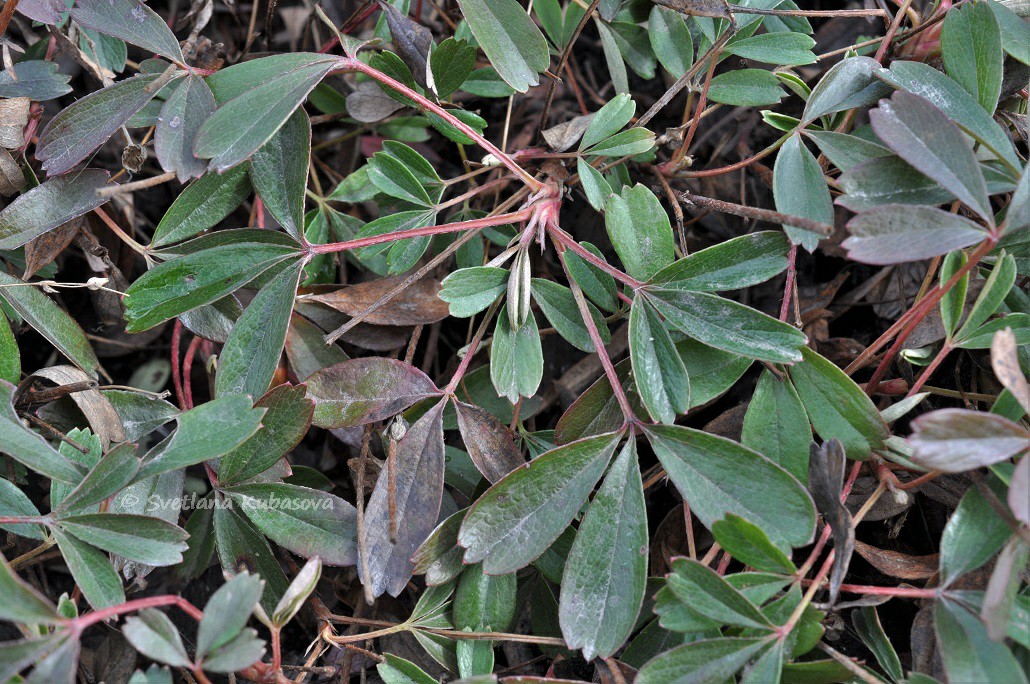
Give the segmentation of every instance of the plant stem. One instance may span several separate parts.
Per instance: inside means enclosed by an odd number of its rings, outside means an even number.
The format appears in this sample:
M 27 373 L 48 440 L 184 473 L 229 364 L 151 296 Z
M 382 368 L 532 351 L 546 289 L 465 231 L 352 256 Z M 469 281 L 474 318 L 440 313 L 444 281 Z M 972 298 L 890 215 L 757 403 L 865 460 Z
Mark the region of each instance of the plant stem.
M 173 595 L 163 595 L 137 599 L 84 614 L 69 621 L 72 631 L 80 634 L 85 628 L 115 616 L 145 609 L 166 606 L 175 606 L 199 622 L 203 616 L 204 612 L 182 597 Z
M 500 297 L 489 308 L 473 338 L 467 346 L 465 353 L 461 361 L 450 382 L 444 390 L 444 395 L 453 395 L 464 376 L 473 357 L 486 332 L 489 323 L 500 306 Z
M 949 342 L 945 341 L 937 354 L 928 366 L 925 367 L 906 395 L 906 399 L 917 394 L 948 355 L 949 355 L 953 348 Z
M 99 197 L 108 197 L 122 193 L 130 193 L 138 190 L 145 189 L 159 185 L 172 180 L 176 177 L 175 171 L 128 183 L 110 185 L 99 189 L 96 192 Z
M 340 252 L 410 238 L 424 237 L 441 234 L 518 222 L 529 218 L 534 211 L 532 207 L 526 207 L 518 211 L 484 218 L 400 231 L 335 243 L 309 245 L 308 253 L 313 255 Z
M 632 277 L 603 260 L 581 246 L 567 233 L 557 226 L 549 226 L 548 231 L 556 242 L 569 249 L 589 263 L 593 265 L 634 289 L 641 287 L 644 283 Z
M 588 305 L 581 289 L 572 276 L 567 266 L 565 255 L 565 248 L 562 242 L 556 240 L 554 244 L 581 316 L 586 327 L 595 351 L 605 372 L 624 417 L 624 426 L 636 424 L 636 417 L 626 395 L 602 340 Z
M 424 109 L 429 110 L 469 137 L 511 171 L 522 179 L 524 183 L 535 191 L 547 190 L 548 186 L 534 177 L 516 162 L 477 131 L 466 124 L 442 107 L 417 92 L 413 89 L 355 58 L 349 57 L 341 59 L 342 69 L 360 72 L 412 100 Z
M 678 200 L 684 204 L 697 206 L 718 212 L 756 220 L 779 224 L 787 224 L 802 229 L 818 233 L 824 237 L 828 237 L 833 233 L 834 227 L 828 224 L 798 216 L 794 216 L 776 211 L 742 205 L 706 197 L 684 191 L 676 193 Z
M 787 271 L 786 279 L 779 317 L 780 321 L 786 322 L 787 320 L 795 288 L 796 276 L 796 267 L 797 245 L 792 243 L 789 251 Z

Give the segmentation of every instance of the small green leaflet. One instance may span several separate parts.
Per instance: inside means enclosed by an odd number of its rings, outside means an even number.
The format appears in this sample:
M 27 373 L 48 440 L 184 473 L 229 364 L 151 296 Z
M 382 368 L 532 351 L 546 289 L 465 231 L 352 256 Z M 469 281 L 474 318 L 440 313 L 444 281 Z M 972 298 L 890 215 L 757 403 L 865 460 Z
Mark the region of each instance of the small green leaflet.
M 516 0 L 459 0 L 458 5 L 473 34 L 501 78 L 517 91 L 524 92 L 539 83 L 539 73 L 547 69 L 550 61 L 547 43 L 539 29 Z

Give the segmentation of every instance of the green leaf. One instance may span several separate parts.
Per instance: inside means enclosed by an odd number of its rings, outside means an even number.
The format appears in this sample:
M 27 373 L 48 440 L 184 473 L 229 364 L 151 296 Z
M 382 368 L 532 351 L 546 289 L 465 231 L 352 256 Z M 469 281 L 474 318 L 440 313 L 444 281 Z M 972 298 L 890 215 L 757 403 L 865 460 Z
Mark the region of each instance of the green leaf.
M 120 39 L 142 48 L 146 51 L 158 54 L 180 64 L 184 64 L 185 60 L 178 41 L 166 22 L 151 8 L 134 0 L 108 0 L 104 2 L 88 2 L 79 0 L 68 11 L 72 18 L 81 25 Z
M 765 231 L 740 236 L 688 255 L 665 268 L 651 278 L 649 283 L 667 288 L 711 292 L 746 288 L 766 281 L 782 272 L 787 266 L 788 243 L 782 233 L 771 231 Z
M 501 98 L 510 96 L 514 91 L 508 84 L 503 81 L 495 69 L 491 66 L 476 69 L 461 86 L 462 90 L 478 97 L 491 98 Z
M 777 155 L 773 173 L 773 191 L 777 211 L 787 214 L 817 221 L 830 225 L 834 225 L 834 211 L 829 189 L 817 159 L 804 144 L 799 133 L 795 133 L 783 145 Z M 792 241 L 803 246 L 809 251 L 813 251 L 823 235 L 784 223 L 784 229 Z
M 490 349 L 490 374 L 492 383 L 499 396 L 505 397 L 513 404 L 517 402 L 520 396 L 531 397 L 536 393 L 543 376 L 543 356 L 540 336 L 535 317 L 531 314 L 518 330 L 512 331 L 506 304 L 498 314 L 492 343 Z
M 148 658 L 175 667 L 188 667 L 191 662 L 183 644 L 177 628 L 165 614 L 153 608 L 147 608 L 126 619 L 122 630 L 125 637 L 134 648 Z
M 16 484 L 5 478 L 0 478 L 0 516 L 40 517 L 40 513 L 28 497 Z M 43 526 L 39 524 L 5 524 L 0 528 L 18 535 L 42 541 L 46 540 Z
M 605 156 L 614 157 L 633 156 L 650 151 L 654 147 L 655 141 L 654 133 L 644 128 L 634 127 L 611 136 L 584 151 L 585 156 Z
M 74 428 L 67 433 L 69 439 L 85 447 L 85 453 L 65 442 L 58 443 L 58 450 L 69 462 L 77 464 L 89 469 L 95 467 L 101 458 L 102 450 L 102 443 L 100 437 L 92 433 L 89 428 L 82 430 L 78 428 Z M 50 485 L 50 503 L 52 508 L 58 508 L 68 493 L 72 490 L 72 486 L 67 483 L 52 481 Z
M 432 52 L 429 60 L 434 82 L 434 88 L 439 98 L 446 98 L 464 84 L 475 69 L 476 59 L 476 49 L 472 47 L 465 41 L 448 38 L 440 43 Z
M 988 233 L 977 224 L 961 216 L 933 207 L 913 205 L 887 204 L 860 213 L 847 224 L 851 236 L 841 244 L 848 250 L 848 258 L 860 262 L 882 265 L 924 260 L 979 243 L 988 237 Z
M 899 90 L 888 100 L 882 100 L 879 107 L 869 113 L 874 133 L 903 159 L 925 175 L 936 181 L 972 209 L 989 224 L 993 224 L 993 215 L 987 196 L 986 184 L 976 157 L 958 128 L 946 115 L 923 97 Z
M 890 92 L 875 77 L 881 65 L 878 61 L 869 57 L 854 56 L 843 60 L 828 70 L 812 90 L 807 100 L 802 119 L 807 122 L 815 121 L 823 116 L 873 103 Z
M 884 631 L 875 607 L 865 605 L 852 613 L 852 621 L 855 629 L 864 643 L 872 652 L 880 666 L 895 681 L 903 680 L 904 674 L 901 662 L 892 644 Z
M 577 163 L 577 169 L 583 189 L 591 206 L 598 211 L 603 211 L 606 207 L 608 198 L 614 193 L 611 186 L 601 173 L 583 158 L 578 158 Z M 569 256 L 575 253 L 570 252 Z
M 702 640 L 676 647 L 653 658 L 642 667 L 636 679 L 637 684 L 668 684 L 673 681 L 679 684 L 714 684 L 727 681 L 767 644 L 768 640 L 755 638 L 722 637 Z
M 708 93 L 708 99 L 714 102 L 730 105 L 747 107 L 777 104 L 784 96 L 778 80 L 771 72 L 761 69 L 738 69 L 715 76 L 711 81 Z
M 297 109 L 274 136 L 254 153 L 250 166 L 250 176 L 256 192 L 268 210 L 288 233 L 296 237 L 301 234 L 304 223 L 304 203 L 310 159 L 311 137 L 311 126 L 307 114 L 301 109 Z
M 75 488 L 64 497 L 59 506 L 54 508 L 54 513 L 86 508 L 113 496 L 131 483 L 140 466 L 140 460 L 135 454 L 135 446 L 130 443 L 123 443 L 114 448 L 97 463 Z
M 438 684 L 437 680 L 422 670 L 416 664 L 392 654 L 386 653 L 384 662 L 377 664 L 377 672 L 386 684 Z
M 57 227 L 100 206 L 107 199 L 97 196 L 97 190 L 108 184 L 109 172 L 89 168 L 75 174 L 53 178 L 22 194 L 0 211 L 0 250 L 12 250 Z
M 282 127 L 311 91 L 328 72 L 339 65 L 340 57 L 308 53 L 294 53 L 264 57 L 251 63 L 264 63 L 250 67 L 250 71 L 260 73 L 264 79 L 250 81 L 245 84 L 258 84 L 225 101 L 212 82 L 208 81 L 218 100 L 224 102 L 202 126 L 197 136 L 194 149 L 197 156 L 211 159 L 211 168 L 220 173 L 250 157 Z
M 178 469 L 224 455 L 241 444 L 259 429 L 265 409 L 252 406 L 251 399 L 245 396 L 234 395 L 219 398 L 182 413 L 178 417 L 178 428 L 169 440 L 162 442 L 148 453 L 137 476 L 137 480 Z
M 634 298 L 630 314 L 629 329 L 629 342 L 634 378 L 638 392 L 648 412 L 654 420 L 671 425 L 678 414 L 685 413 L 690 405 L 690 380 L 683 362 L 656 310 L 645 297 Z
M 808 477 L 808 449 L 812 441 L 812 429 L 800 397 L 788 378 L 778 378 L 767 369 L 762 372 L 745 415 L 741 443 L 753 449 L 772 461 L 779 464 L 802 482 Z
M 223 347 L 215 380 L 215 396 L 242 394 L 252 397 L 261 397 L 267 390 L 280 361 L 303 265 L 303 261 L 298 261 L 279 274 L 260 290 L 237 321 Z
M 601 40 L 602 47 L 614 92 L 628 94 L 629 88 L 627 71 L 613 30 L 604 22 L 597 21 L 596 24 Z
M 175 418 L 179 411 L 176 407 L 166 401 L 141 394 L 133 391 L 111 390 L 103 390 L 102 393 L 113 406 L 122 422 L 127 442 L 139 442 L 141 438 L 149 434 L 154 430 Z
M 744 59 L 776 65 L 802 65 L 814 63 L 817 59 L 811 48 L 815 46 L 816 41 L 808 35 L 789 31 L 781 32 L 765 33 L 736 41 L 729 41 L 724 51 Z
M 1011 290 L 1015 283 L 1017 269 L 1014 257 L 1008 253 L 997 260 L 980 293 L 971 307 L 965 320 L 955 337 L 956 341 L 960 343 L 969 338 L 986 323 L 988 318 L 995 314 Z
M 467 564 L 483 561 L 484 571 L 490 574 L 508 574 L 527 565 L 543 553 L 575 517 L 609 462 L 621 435 L 612 433 L 580 440 L 547 452 L 525 466 L 514 471 L 487 490 L 468 511 L 459 532 L 459 542 L 466 550 L 463 561 Z
M 168 97 L 163 106 L 156 125 L 155 138 L 155 150 L 162 168 L 167 172 L 175 171 L 180 182 L 203 175 L 207 168 L 206 162 L 196 157 L 193 152 L 193 142 L 200 127 L 216 108 L 214 97 L 205 80 L 199 76 L 188 75 Z
M 261 660 L 265 650 L 263 641 L 257 638 L 256 631 L 247 627 L 228 643 L 208 655 L 205 659 L 203 665 L 204 669 L 215 672 L 232 673 L 247 667 Z
M 680 600 L 688 603 L 691 609 L 721 624 L 757 629 L 770 629 L 773 623 L 746 597 L 713 570 L 697 561 L 680 557 L 672 562 L 672 572 L 667 575 L 666 585 Z
M 270 618 L 276 626 L 282 626 L 289 623 L 301 609 L 316 588 L 321 577 L 322 565 L 320 558 L 316 557 L 307 561 L 294 577 Z
M 0 380 L 0 452 L 7 454 L 30 469 L 54 480 L 74 485 L 82 480 L 85 470 L 69 461 L 37 434 L 24 427 L 13 406 L 15 386 Z
M 617 286 L 612 276 L 571 250 L 567 250 L 565 254 L 565 264 L 573 281 L 577 283 L 587 298 L 606 311 L 614 311 L 618 310 Z M 588 242 L 581 242 L 581 246 L 601 260 L 606 262 L 602 253 L 596 246 Z
M 378 152 L 369 161 L 369 179 L 382 192 L 392 197 L 420 206 L 428 208 L 433 206 L 433 202 L 426 191 L 406 165 L 399 159 L 387 153 Z
M 844 445 L 848 459 L 861 460 L 869 458 L 873 450 L 882 449 L 891 432 L 871 400 L 857 384 L 832 362 L 806 347 L 801 350 L 805 361 L 790 368 L 789 373 L 799 396 L 817 433 L 825 440 L 836 438 Z
M 89 513 L 59 518 L 59 527 L 84 542 L 131 560 L 154 566 L 174 565 L 182 561 L 182 551 L 186 550 L 186 532 L 176 525 L 154 517 L 127 514 L 105 513 Z
M 125 603 L 125 597 L 121 582 L 106 554 L 57 527 L 53 527 L 52 532 L 65 562 L 82 594 L 94 609 L 100 609 Z
M 23 60 L 13 65 L 13 69 L 7 69 L 0 73 L 0 97 L 8 98 L 27 97 L 36 102 L 41 102 L 58 98 L 70 92 L 71 88 L 68 84 L 70 76 L 59 72 L 59 65 L 55 62 L 37 60 Z
M 413 573 L 424 575 L 427 586 L 436 586 L 443 585 L 457 578 L 464 568 L 462 561 L 463 550 L 458 546 L 457 539 L 460 526 L 467 509 L 462 509 L 451 515 L 438 525 L 422 544 L 411 558 L 415 565 Z
M 961 576 L 984 565 L 999 551 L 1011 535 L 1011 530 L 996 512 L 978 487 L 972 486 L 965 494 L 948 521 L 940 539 L 940 562 L 941 586 L 948 586 Z M 998 479 L 991 477 L 985 484 L 1000 500 L 1005 501 L 1005 489 Z
M 914 449 L 913 460 L 923 466 L 944 472 L 958 473 L 1001 462 L 1019 454 L 1027 449 L 1030 433 L 1005 417 L 990 413 L 963 409 L 942 409 L 920 416 L 913 421 L 913 434 L 908 441 Z
M 390 491 L 390 477 L 379 476 L 365 512 L 363 547 L 368 555 L 359 564 L 359 577 L 374 597 L 387 592 L 396 597 L 404 590 L 414 571 L 412 556 L 432 531 L 439 516 L 443 491 L 445 463 L 442 414 L 445 403 L 440 402 L 418 419 L 395 445 L 394 516 L 391 516 Z M 391 539 L 391 518 L 395 521 L 396 535 Z
M 162 247 L 195 236 L 219 223 L 233 212 L 252 191 L 247 172 L 248 165 L 241 165 L 221 174 L 206 174 L 190 184 L 172 203 L 155 229 L 152 241 L 153 247 Z
M 645 186 L 638 184 L 631 188 L 627 187 L 623 189 L 621 196 L 614 195 L 609 198 L 605 215 L 607 231 L 614 247 L 629 274 L 636 279 L 646 280 L 674 261 L 674 242 L 671 224 L 669 218 L 657 197 Z
M 808 494 L 796 479 L 781 467 L 758 453 L 727 439 L 682 426 L 649 426 L 645 432 L 661 463 L 695 515 L 708 527 L 728 513 L 734 513 L 761 527 L 774 543 L 781 546 L 802 546 L 812 538 L 815 518 L 814 506 Z M 763 496 L 755 496 L 753 482 L 762 482 Z M 749 473 L 746 479 L 739 475 L 744 472 Z
M 265 584 L 261 599 L 261 607 L 267 613 L 272 613 L 287 589 L 288 582 L 276 557 L 262 534 L 240 513 L 228 507 L 220 501 L 214 508 L 214 528 L 219 560 L 224 572 L 234 576 L 244 571 L 253 573 L 261 578 Z
M 1002 86 L 1003 72 L 1003 56 L 1001 31 L 994 12 L 985 2 L 976 2 L 957 6 L 954 12 L 947 12 L 940 34 L 942 56 L 947 73 L 975 98 L 989 114 L 993 114 L 997 105 Z
M 4 314 L 0 311 L 0 380 L 14 384 L 19 382 L 22 369 L 20 351 L 9 322 Z
M 53 605 L 43 596 L 28 584 L 21 580 L 10 567 L 4 558 L 0 555 L 0 591 L 5 599 L 0 604 L 0 618 L 7 621 L 32 625 L 41 625 L 52 624 L 58 621 L 58 614 Z
M 92 153 L 156 95 L 151 86 L 158 79 L 159 75 L 140 75 L 116 83 L 79 99 L 56 115 L 40 133 L 35 155 L 50 176 L 62 174 L 70 170 Z
M 452 605 L 452 612 L 454 627 L 459 630 L 486 631 L 504 632 L 510 628 L 515 618 L 516 604 L 516 574 L 491 575 L 484 573 L 479 563 L 465 568 L 457 585 Z
M 353 506 L 342 499 L 326 492 L 283 483 L 257 483 L 236 485 L 223 490 L 258 528 L 279 545 L 305 558 L 319 556 L 326 565 L 352 565 L 356 563 L 356 512 Z
M 877 157 L 893 156 L 890 149 L 877 143 L 866 140 L 855 135 L 828 131 L 804 130 L 805 135 L 815 141 L 821 151 L 839 170 L 846 171 L 864 162 Z
M 461 12 L 477 41 L 483 49 L 490 63 L 505 82 L 517 91 L 524 92 L 539 83 L 538 74 L 548 68 L 550 59 L 546 41 L 539 29 L 516 0 L 458 0 Z
M 593 115 L 587 128 L 582 137 L 579 150 L 586 150 L 614 135 L 630 122 L 636 112 L 636 106 L 629 94 L 618 94 Z
M 486 309 L 500 296 L 506 291 L 509 274 L 506 269 L 482 266 L 456 270 L 444 278 L 438 297 L 449 304 L 449 311 L 452 316 L 463 318 L 470 317 Z
M 570 288 L 553 281 L 540 278 L 532 278 L 532 296 L 547 319 L 560 335 L 576 348 L 589 353 L 594 352 L 594 346 Z M 611 336 L 603 316 L 592 304 L 587 303 L 593 322 L 605 344 L 611 341 Z
M 243 572 L 230 579 L 213 594 L 204 608 L 204 614 L 198 626 L 196 648 L 198 660 L 231 641 L 243 630 L 262 595 L 264 583 L 260 577 Z
M 218 468 L 218 481 L 225 486 L 247 480 L 269 469 L 301 441 L 310 427 L 313 413 L 313 402 L 305 396 L 306 388 L 302 385 L 295 387 L 284 383 L 272 389 L 255 403 L 255 407 L 267 409 L 261 421 L 261 428 L 245 442 L 221 458 Z
M 716 348 L 753 358 L 778 363 L 791 363 L 801 360 L 800 350 L 806 342 L 806 336 L 796 328 L 736 302 L 707 293 L 654 287 L 648 286 L 644 291 L 649 300 L 666 319 L 667 323 L 703 343 Z
M 952 600 L 945 599 L 936 603 L 935 618 L 935 628 L 949 681 L 958 682 L 1002 682 L 1027 683 L 1027 677 L 1019 663 L 1006 645 L 990 638 L 984 625 L 978 618 Z
M 655 55 L 664 68 L 675 78 L 681 78 L 690 68 L 694 62 L 693 41 L 682 15 L 678 12 L 656 4 L 651 10 L 648 22 L 649 29 L 648 36 Z
M 630 66 L 637 75 L 646 80 L 654 79 L 656 62 L 648 37 L 649 31 L 631 21 L 611 21 L 608 25 L 615 43 L 626 64 Z
M 712 525 L 712 531 L 717 543 L 734 558 L 757 570 L 790 575 L 798 571 L 789 556 L 771 542 L 760 527 L 732 513 L 728 513 L 725 518 L 717 521 Z
M 584 658 L 589 661 L 597 657 L 609 657 L 627 640 L 636 623 L 646 589 L 648 536 L 646 510 L 635 440 L 629 439 L 615 460 L 604 481 L 588 508 L 566 562 L 559 606 L 559 617 L 563 636 L 571 649 L 582 649 Z
M 1009 137 L 980 104 L 956 82 L 938 70 L 922 62 L 894 61 L 889 70 L 880 69 L 877 75 L 889 84 L 925 98 L 931 102 L 970 135 L 987 147 L 1000 159 L 1005 161 L 1014 179 L 1022 165 Z
M 988 0 L 987 4 L 993 11 L 1000 27 L 1003 50 L 1015 59 L 1025 64 L 1030 63 L 1030 57 L 1026 53 L 1025 47 L 1030 43 L 1030 29 L 1024 19 L 1011 9 L 993 0 Z
M 153 268 L 134 282 L 127 290 L 124 300 L 129 332 L 141 332 L 192 309 L 211 303 L 229 294 L 276 265 L 298 255 L 297 248 L 276 243 L 243 242 L 235 244 L 227 244 L 171 259 Z
M 419 401 L 439 393 L 435 385 L 423 372 L 412 366 L 393 359 L 378 357 L 367 357 L 345 361 L 318 371 L 307 379 L 308 395 L 315 401 L 314 424 L 326 428 L 352 427 L 386 419 L 400 412 Z

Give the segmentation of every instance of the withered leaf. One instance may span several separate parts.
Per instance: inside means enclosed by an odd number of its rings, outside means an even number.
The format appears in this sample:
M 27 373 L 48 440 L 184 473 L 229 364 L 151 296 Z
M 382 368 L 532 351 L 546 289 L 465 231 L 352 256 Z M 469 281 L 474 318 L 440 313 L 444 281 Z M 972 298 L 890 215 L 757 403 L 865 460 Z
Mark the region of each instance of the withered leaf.
M 38 271 L 54 261 L 71 243 L 84 223 L 84 219 L 80 217 L 67 222 L 48 232 L 38 236 L 25 245 L 25 254 L 26 268 L 22 278 L 27 281 Z
M 437 295 L 441 288 L 440 282 L 432 279 L 422 279 L 407 287 L 398 295 L 364 318 L 364 322 L 375 325 L 410 326 L 434 323 L 449 316 L 448 304 L 440 299 Z M 357 316 L 362 314 L 403 281 L 403 277 L 389 277 L 352 285 L 330 292 L 310 295 L 304 298 L 324 304 L 350 316 Z
M 1007 389 L 1017 398 L 1024 410 L 1030 413 L 1030 386 L 1020 367 L 1017 355 L 1017 346 L 1015 334 L 1009 326 L 994 335 L 991 346 L 991 361 L 993 370 L 1001 383 Z
M 809 476 L 809 488 L 817 508 L 831 528 L 834 541 L 835 558 L 830 577 L 830 594 L 828 602 L 832 605 L 836 600 L 840 586 L 846 573 L 855 544 L 855 537 L 851 514 L 841 501 L 846 461 L 844 447 L 838 439 L 831 439 L 819 446 L 813 443 L 810 449 Z
M 110 444 L 124 442 L 126 438 L 121 418 L 108 398 L 96 388 L 74 392 L 70 396 L 85 416 L 95 434 L 99 436 L 105 451 Z M 60 365 L 41 369 L 33 373 L 33 378 L 43 378 L 58 386 L 77 385 L 94 382 L 93 378 L 81 370 L 70 365 Z
M 362 531 L 367 557 L 359 562 L 359 575 L 368 592 L 377 597 L 387 592 L 396 597 L 403 591 L 414 570 L 412 556 L 436 526 L 442 498 L 444 479 L 443 402 L 440 402 L 411 426 L 396 447 L 394 490 L 396 540 L 390 541 L 390 480 L 384 467 L 365 511 Z M 368 576 L 363 571 L 367 564 Z
M 23 131 L 28 121 L 29 111 L 31 101 L 28 97 L 0 98 L 0 147 L 11 149 L 20 147 L 24 141 Z
M 479 471 L 493 484 L 513 470 L 526 462 L 515 444 L 512 431 L 486 410 L 473 405 L 456 402 L 455 406 L 459 427 L 469 455 Z
M 926 580 L 938 573 L 939 554 L 934 554 L 915 556 L 895 551 L 878 548 L 860 541 L 855 541 L 854 546 L 855 552 L 881 572 L 889 576 L 905 580 Z
M 432 35 L 428 28 L 411 19 L 397 9 L 390 3 L 380 0 L 379 4 L 382 9 L 391 33 L 397 54 L 410 70 L 417 83 L 422 87 L 435 91 L 435 87 L 427 79 L 432 77 L 428 65 L 429 55 L 433 42 Z

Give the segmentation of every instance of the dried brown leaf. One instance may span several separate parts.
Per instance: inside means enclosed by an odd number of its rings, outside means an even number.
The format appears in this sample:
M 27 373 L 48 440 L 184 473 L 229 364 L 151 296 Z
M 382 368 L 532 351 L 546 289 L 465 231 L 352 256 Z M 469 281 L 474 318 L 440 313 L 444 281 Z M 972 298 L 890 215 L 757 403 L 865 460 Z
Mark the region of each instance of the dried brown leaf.
M 455 405 L 459 427 L 468 452 L 478 470 L 493 484 L 511 471 L 525 463 L 524 459 L 515 444 L 512 431 L 486 410 L 473 405 L 456 402 Z
M 1015 336 L 1011 328 L 1007 327 L 995 334 L 991 346 L 991 363 L 996 375 L 1003 386 L 1011 392 L 1017 398 L 1024 410 L 1030 413 L 1030 386 L 1020 367 L 1017 355 L 1017 345 Z
M 84 220 L 80 217 L 63 224 L 54 229 L 36 237 L 25 245 L 25 255 L 26 267 L 22 279 L 27 280 L 44 267 L 53 262 L 60 253 L 69 246 L 84 224 Z
M 363 322 L 374 325 L 409 326 L 428 324 L 442 320 L 449 315 L 448 304 L 439 299 L 440 282 L 429 279 L 422 279 L 405 288 L 401 293 L 366 317 Z M 403 277 L 390 277 L 352 285 L 331 292 L 309 295 L 307 299 L 324 304 L 350 316 L 362 315 L 383 296 L 403 282 Z
M 915 556 L 895 551 L 878 548 L 860 541 L 855 541 L 855 552 L 881 572 L 891 577 L 906 580 L 926 580 L 937 574 L 939 563 L 939 554 Z

